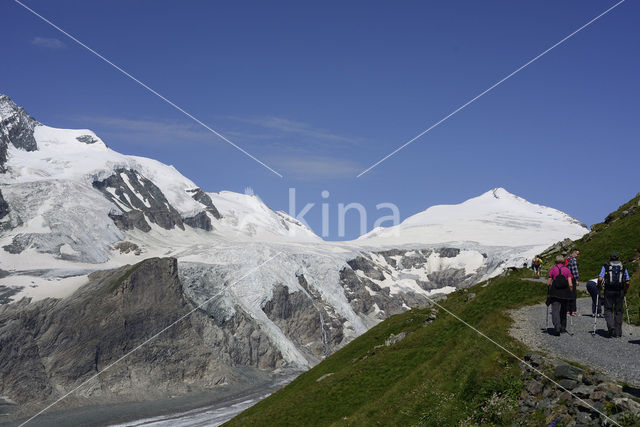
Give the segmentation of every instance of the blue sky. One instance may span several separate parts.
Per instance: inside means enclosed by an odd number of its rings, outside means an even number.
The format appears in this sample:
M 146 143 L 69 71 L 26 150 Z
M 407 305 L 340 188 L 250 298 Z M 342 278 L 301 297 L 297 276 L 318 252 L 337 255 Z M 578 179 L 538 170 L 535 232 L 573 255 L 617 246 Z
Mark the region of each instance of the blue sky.
M 640 123 L 640 3 L 629 0 L 361 178 L 357 174 L 615 3 L 601 0 L 513 2 L 507 1 L 316 1 L 179 1 L 98 2 L 25 0 L 25 3 L 284 175 L 281 179 L 178 112 L 10 0 L 0 2 L 0 36 L 4 46 L 0 71 L 0 93 L 5 93 L 45 125 L 69 128 L 91 128 L 118 152 L 151 157 L 172 165 L 207 191 L 253 189 L 271 208 L 288 210 L 288 188 L 296 187 L 298 211 L 307 203 L 317 203 L 304 218 L 320 234 L 322 201 L 329 204 L 329 239 L 338 239 L 337 203 L 361 202 L 369 212 L 367 228 L 388 211 L 376 211 L 377 203 L 395 202 L 403 219 L 434 204 L 457 203 L 499 186 L 529 200 L 562 210 L 591 225 L 640 191 L 638 170 Z M 354 238 L 361 232 L 354 212 L 347 219 L 347 238 Z

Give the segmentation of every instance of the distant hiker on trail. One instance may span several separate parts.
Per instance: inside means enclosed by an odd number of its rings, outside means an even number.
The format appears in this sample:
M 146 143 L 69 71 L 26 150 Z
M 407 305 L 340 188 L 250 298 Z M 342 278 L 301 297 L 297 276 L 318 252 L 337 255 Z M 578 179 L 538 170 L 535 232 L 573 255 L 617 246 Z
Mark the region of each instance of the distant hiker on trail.
M 549 270 L 547 285 L 549 288 L 549 295 L 547 301 L 547 305 L 551 305 L 552 309 L 552 320 L 554 327 L 554 335 L 559 336 L 562 332 L 566 332 L 567 314 L 567 304 L 572 297 L 574 287 L 571 272 L 568 268 L 564 266 L 564 258 L 560 255 L 556 257 L 556 265 Z
M 598 280 L 599 287 L 604 283 L 604 316 L 606 320 L 609 336 L 610 338 L 621 337 L 622 333 L 623 307 L 623 301 L 630 284 L 630 279 L 627 270 L 620 261 L 617 253 L 613 252 L 610 256 L 610 261 L 603 265 Z
M 542 263 L 542 261 L 539 255 L 537 255 L 533 258 L 532 263 L 532 268 L 534 272 L 535 278 L 540 278 L 540 270 Z
M 586 283 L 586 288 L 591 297 L 592 301 L 592 315 L 595 317 L 602 317 L 602 297 L 598 283 L 599 279 L 597 278 L 591 280 Z
M 572 299 L 569 301 L 567 309 L 568 309 L 570 315 L 575 316 L 577 315 L 577 289 L 579 282 L 579 275 L 577 259 L 580 253 L 578 249 L 573 249 L 570 257 L 565 260 L 565 264 L 571 272 L 573 278 L 574 286 L 572 293 Z

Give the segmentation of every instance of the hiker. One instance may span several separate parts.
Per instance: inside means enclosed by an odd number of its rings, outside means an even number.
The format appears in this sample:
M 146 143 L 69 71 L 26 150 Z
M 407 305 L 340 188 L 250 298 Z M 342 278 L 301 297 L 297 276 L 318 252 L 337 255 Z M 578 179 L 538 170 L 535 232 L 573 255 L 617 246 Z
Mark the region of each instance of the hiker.
M 565 260 L 565 264 L 571 272 L 573 278 L 574 286 L 572 293 L 572 297 L 569 301 L 567 308 L 571 316 L 577 316 L 577 289 L 579 282 L 579 275 L 577 259 L 580 253 L 578 249 L 573 249 L 570 257 Z
M 567 305 L 573 294 L 574 287 L 571 272 L 564 264 L 564 259 L 560 254 L 555 258 L 556 265 L 549 270 L 547 285 L 549 290 L 547 305 L 551 305 L 552 309 L 552 320 L 554 327 L 554 335 L 559 336 L 562 332 L 566 332 L 567 314 Z
M 623 301 L 630 284 L 630 279 L 627 270 L 620 261 L 617 252 L 611 253 L 609 262 L 603 265 L 598 280 L 599 287 L 604 285 L 604 315 L 607 325 L 609 338 L 622 337 Z
M 598 278 L 596 278 L 591 280 L 586 283 L 586 288 L 591 297 L 592 301 L 592 313 L 593 317 L 602 317 L 602 296 L 600 290 L 598 286 Z
M 532 263 L 532 268 L 534 272 L 535 278 L 540 278 L 540 270 L 542 262 L 540 255 L 537 255 L 533 258 Z

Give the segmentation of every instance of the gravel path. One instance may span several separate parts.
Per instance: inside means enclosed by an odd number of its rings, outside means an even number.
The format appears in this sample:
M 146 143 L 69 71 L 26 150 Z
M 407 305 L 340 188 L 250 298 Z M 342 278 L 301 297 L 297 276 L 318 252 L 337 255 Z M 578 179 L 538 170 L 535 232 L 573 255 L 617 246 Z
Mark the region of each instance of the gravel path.
M 623 324 L 623 338 L 607 339 L 606 321 L 602 318 L 597 318 L 597 324 L 596 335 L 593 335 L 593 318 L 591 314 L 591 298 L 579 298 L 577 302 L 578 316 L 573 317 L 573 329 L 568 318 L 567 330 L 574 333 L 573 337 L 565 333 L 558 337 L 551 335 L 545 328 L 546 307 L 544 304 L 525 307 L 511 312 L 514 323 L 510 333 L 531 348 L 540 351 L 545 352 L 558 358 L 577 362 L 609 375 L 616 379 L 636 386 L 640 386 L 640 327 Z M 552 328 L 551 315 L 549 313 L 549 327 Z

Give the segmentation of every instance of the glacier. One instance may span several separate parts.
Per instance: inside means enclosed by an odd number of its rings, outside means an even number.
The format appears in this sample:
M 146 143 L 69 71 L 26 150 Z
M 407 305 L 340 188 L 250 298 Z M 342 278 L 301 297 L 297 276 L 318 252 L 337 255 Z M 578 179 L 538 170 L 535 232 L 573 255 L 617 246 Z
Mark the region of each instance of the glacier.
M 225 191 L 205 192 L 171 166 L 146 158 L 121 154 L 109 148 L 101 138 L 90 130 L 55 129 L 38 123 L 6 96 L 0 95 L 0 153 L 7 153 L 0 166 L 0 201 L 6 201 L 0 220 L 0 289 L 9 301 L 35 302 L 49 298 L 66 298 L 89 282 L 89 273 L 114 269 L 150 258 L 175 258 L 185 298 L 221 325 L 237 316 L 246 316 L 282 358 L 276 365 L 261 368 L 275 370 L 285 367 L 300 370 L 309 368 L 389 316 L 426 303 L 434 295 L 445 294 L 501 274 L 507 268 L 520 265 L 555 242 L 568 238 L 577 239 L 589 231 L 584 224 L 560 211 L 528 202 L 500 187 L 456 205 L 434 206 L 414 215 L 393 227 L 376 229 L 352 241 L 326 242 L 302 223 L 284 212 L 272 210 L 256 196 Z M 250 343 L 251 337 L 237 337 Z

